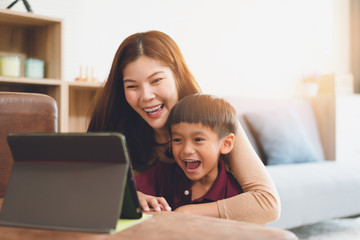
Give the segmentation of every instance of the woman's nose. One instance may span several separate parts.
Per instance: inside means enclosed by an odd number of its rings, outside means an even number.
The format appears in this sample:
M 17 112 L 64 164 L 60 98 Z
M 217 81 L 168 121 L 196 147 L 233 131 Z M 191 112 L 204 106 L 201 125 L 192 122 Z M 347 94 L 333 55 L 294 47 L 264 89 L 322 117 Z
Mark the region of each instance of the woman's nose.
M 153 88 L 151 86 L 146 85 L 142 86 L 141 97 L 141 99 L 144 101 L 148 101 L 154 98 L 155 98 L 156 95 Z

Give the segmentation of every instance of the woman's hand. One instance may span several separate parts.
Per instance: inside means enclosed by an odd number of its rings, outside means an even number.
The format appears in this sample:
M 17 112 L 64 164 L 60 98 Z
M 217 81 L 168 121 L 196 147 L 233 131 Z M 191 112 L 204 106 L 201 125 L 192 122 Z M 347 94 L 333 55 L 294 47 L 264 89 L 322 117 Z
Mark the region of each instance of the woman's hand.
M 164 197 L 157 197 L 145 194 L 139 191 L 137 191 L 137 193 L 140 205 L 142 207 L 143 211 L 148 212 L 152 209 L 157 212 L 162 211 L 171 211 L 171 207 L 170 207 Z

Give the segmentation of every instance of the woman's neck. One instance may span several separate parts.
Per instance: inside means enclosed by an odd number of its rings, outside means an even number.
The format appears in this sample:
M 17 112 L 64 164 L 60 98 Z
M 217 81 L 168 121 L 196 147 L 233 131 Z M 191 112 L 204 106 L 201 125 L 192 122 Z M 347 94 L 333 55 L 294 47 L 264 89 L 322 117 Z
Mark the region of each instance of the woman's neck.
M 154 129 L 155 137 L 155 139 L 156 143 L 161 144 L 166 144 L 170 142 L 170 135 L 168 129 Z

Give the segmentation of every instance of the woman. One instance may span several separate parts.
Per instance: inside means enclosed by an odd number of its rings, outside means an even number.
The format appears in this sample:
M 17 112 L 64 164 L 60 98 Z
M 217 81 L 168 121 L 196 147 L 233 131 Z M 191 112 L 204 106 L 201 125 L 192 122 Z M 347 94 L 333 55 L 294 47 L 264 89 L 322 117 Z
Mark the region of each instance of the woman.
M 201 92 L 200 88 L 187 67 L 180 50 L 175 42 L 167 35 L 158 31 L 149 31 L 149 32 L 133 34 L 123 41 L 116 52 L 109 76 L 105 85 L 96 96 L 88 131 L 117 131 L 123 133 L 126 137 L 134 170 L 139 171 L 146 169 L 159 161 L 174 161 L 169 156 L 170 138 L 166 123 L 170 111 L 177 101 L 190 94 Z M 212 215 L 212 216 L 261 224 L 265 224 L 277 219 L 280 211 L 280 203 L 276 189 L 264 166 L 251 146 L 242 128 L 239 127 L 233 149 L 226 160 L 227 165 L 243 189 L 244 193 L 230 198 L 211 203 L 182 206 L 174 211 L 189 212 L 187 213 Z M 159 211 L 159 205 L 157 201 L 147 201 L 147 195 L 139 193 L 141 205 L 146 212 L 150 206 Z

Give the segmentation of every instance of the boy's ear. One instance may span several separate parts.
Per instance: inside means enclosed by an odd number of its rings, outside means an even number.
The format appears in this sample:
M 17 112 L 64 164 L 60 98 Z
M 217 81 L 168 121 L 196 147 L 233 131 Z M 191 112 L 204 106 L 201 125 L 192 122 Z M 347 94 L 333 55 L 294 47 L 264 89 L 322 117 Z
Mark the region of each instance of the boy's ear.
M 229 134 L 224 137 L 223 137 L 222 141 L 222 145 L 220 151 L 221 154 L 228 154 L 233 148 L 233 147 L 235 136 L 233 133 L 231 133 Z

